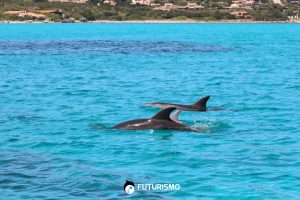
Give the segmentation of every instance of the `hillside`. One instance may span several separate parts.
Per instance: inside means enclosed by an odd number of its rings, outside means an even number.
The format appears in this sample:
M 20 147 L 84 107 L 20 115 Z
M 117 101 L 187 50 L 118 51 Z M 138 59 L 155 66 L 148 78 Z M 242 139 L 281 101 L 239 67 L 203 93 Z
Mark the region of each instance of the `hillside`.
M 0 20 L 5 21 L 22 21 L 26 20 L 68 22 L 79 21 L 110 20 L 116 20 L 120 21 L 131 20 L 186 20 L 190 19 L 194 20 L 211 21 L 225 20 L 282 21 L 290 19 L 297 19 L 300 8 L 298 2 L 287 2 L 284 4 L 274 4 L 273 2 L 265 1 L 237 1 L 226 0 L 222 1 L 217 1 L 197 0 L 190 4 L 191 8 L 187 6 L 189 2 L 185 0 L 156 0 L 147 5 L 142 5 L 138 4 L 133 5 L 131 1 L 127 1 L 119 0 L 114 3 L 117 5 L 111 5 L 98 0 L 92 0 L 86 3 L 69 3 L 49 2 L 42 0 L 1 0 L 0 5 Z M 22 11 L 22 13 L 9 12 L 7 11 Z M 115 1 L 111 0 L 110 3 Z

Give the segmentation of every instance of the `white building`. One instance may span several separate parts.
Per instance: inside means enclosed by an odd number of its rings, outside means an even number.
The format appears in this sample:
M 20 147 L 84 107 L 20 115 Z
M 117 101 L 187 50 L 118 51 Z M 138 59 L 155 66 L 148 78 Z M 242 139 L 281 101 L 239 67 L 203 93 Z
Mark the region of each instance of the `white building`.
M 189 9 L 200 9 L 205 7 L 201 5 L 196 4 L 198 3 L 188 2 L 187 7 Z
M 144 5 L 148 5 L 149 6 L 151 2 L 151 0 L 132 0 L 132 3 L 130 3 L 134 5 L 137 4 Z
M 274 4 L 278 4 L 282 5 L 284 4 L 280 1 L 282 0 L 273 0 Z
M 114 0 L 106 0 L 102 3 L 108 4 L 112 6 L 115 6 L 116 5 L 116 1 Z

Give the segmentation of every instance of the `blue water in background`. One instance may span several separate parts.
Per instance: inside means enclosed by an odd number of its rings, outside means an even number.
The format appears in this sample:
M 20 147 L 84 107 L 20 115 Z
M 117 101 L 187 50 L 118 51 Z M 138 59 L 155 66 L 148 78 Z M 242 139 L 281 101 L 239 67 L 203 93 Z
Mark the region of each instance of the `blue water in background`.
M 129 197 L 139 199 L 300 199 L 300 102 L 300 26 L 296 24 L 0 24 L 0 199 L 123 199 L 129 196 L 122 190 L 126 179 L 137 183 L 177 183 L 181 185 L 180 191 L 168 192 L 138 191 Z M 166 131 L 131 131 L 106 129 L 125 120 L 152 117 L 159 109 L 143 107 L 144 103 L 156 101 L 191 104 L 205 95 L 212 95 L 207 107 L 220 107 L 226 110 L 215 112 L 182 112 L 179 119 L 194 127 L 209 129 L 202 134 L 188 132 Z

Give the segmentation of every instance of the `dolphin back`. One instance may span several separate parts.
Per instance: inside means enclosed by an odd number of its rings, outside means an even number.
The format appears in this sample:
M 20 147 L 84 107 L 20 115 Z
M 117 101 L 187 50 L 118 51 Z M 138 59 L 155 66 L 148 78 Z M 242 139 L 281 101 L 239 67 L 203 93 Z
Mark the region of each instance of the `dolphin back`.
M 192 105 L 195 107 L 200 108 L 205 108 L 206 109 L 207 108 L 206 104 L 210 97 L 211 96 L 206 96 L 202 98 Z

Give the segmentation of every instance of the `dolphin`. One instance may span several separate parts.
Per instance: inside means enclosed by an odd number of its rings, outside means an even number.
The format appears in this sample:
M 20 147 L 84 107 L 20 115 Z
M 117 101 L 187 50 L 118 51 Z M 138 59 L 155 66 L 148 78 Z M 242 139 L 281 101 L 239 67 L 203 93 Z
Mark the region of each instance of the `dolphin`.
M 189 126 L 185 124 L 179 120 L 179 115 L 181 111 L 182 110 L 176 110 L 172 116 L 170 118 L 174 121 L 178 123 L 180 123 L 184 125 Z M 206 131 L 208 130 L 208 128 L 202 127 L 201 126 L 201 130 Z M 200 128 L 196 129 L 198 132 L 202 132 L 198 129 Z
M 147 119 L 138 119 L 124 122 L 114 126 L 113 129 L 135 130 L 145 130 L 149 129 L 158 130 L 174 130 L 183 131 L 200 132 L 200 131 L 180 122 L 174 121 L 170 118 L 170 114 L 177 108 L 173 107 L 169 107 L 161 110 L 151 118 Z
M 199 111 L 204 112 L 208 110 L 206 106 L 207 101 L 209 100 L 210 96 L 205 96 L 193 104 L 191 105 L 178 104 L 166 103 L 160 102 L 148 103 L 144 104 L 144 106 L 155 107 L 162 108 L 173 107 L 177 109 L 177 110 L 194 111 Z M 211 110 L 216 110 L 214 109 L 208 109 Z
M 172 120 L 178 123 L 182 123 L 181 120 L 180 122 L 178 117 L 181 111 L 179 110 L 177 110 L 173 113 L 175 114 L 172 114 L 171 118 L 170 116 L 171 120 Z

